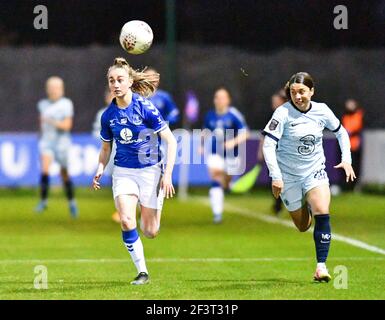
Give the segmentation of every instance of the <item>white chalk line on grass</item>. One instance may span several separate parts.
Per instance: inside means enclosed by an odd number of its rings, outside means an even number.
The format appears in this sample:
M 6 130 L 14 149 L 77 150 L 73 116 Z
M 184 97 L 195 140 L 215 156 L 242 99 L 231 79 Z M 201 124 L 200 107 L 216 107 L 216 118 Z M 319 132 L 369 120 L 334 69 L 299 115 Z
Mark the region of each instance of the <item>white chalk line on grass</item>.
M 296 228 L 292 221 L 286 220 L 272 216 L 259 212 L 254 211 L 249 209 L 239 208 L 229 204 L 225 204 L 225 210 L 236 214 L 251 218 L 254 218 L 264 222 L 275 224 L 279 224 L 288 227 L 292 228 Z M 371 245 L 359 240 L 338 234 L 333 232 L 332 235 L 332 239 L 349 244 L 356 247 L 369 251 L 385 255 L 385 250 L 376 246 Z M 205 206 L 210 206 L 208 199 L 200 197 L 196 197 L 201 203 L 207 205 Z M 309 230 L 311 233 L 314 229 L 312 226 Z
M 146 259 L 147 262 L 154 263 L 193 263 L 191 262 L 200 263 L 217 263 L 232 262 L 236 263 L 259 262 L 281 262 L 312 261 L 313 258 L 278 257 L 277 257 L 263 257 L 259 258 L 152 258 Z M 39 264 L 43 263 L 64 264 L 89 263 L 128 263 L 131 261 L 128 257 L 124 259 L 104 258 L 98 259 L 6 259 L 0 260 L 0 265 L 11 264 Z M 339 260 L 362 261 L 385 261 L 385 258 L 381 257 L 333 257 L 328 260 Z

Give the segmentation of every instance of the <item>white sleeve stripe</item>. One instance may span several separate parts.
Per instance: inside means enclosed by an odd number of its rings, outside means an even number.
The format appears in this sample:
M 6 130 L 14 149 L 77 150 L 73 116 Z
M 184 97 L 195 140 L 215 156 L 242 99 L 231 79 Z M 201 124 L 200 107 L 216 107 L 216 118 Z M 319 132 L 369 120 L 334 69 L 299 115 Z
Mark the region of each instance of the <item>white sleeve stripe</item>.
M 111 139 L 107 139 L 103 138 L 100 134 L 100 139 L 106 142 L 109 142 L 113 140 Z
M 164 126 L 159 129 L 153 132 L 156 133 L 157 133 L 167 128 L 168 126 L 166 123 Z
M 245 124 L 245 120 L 243 116 L 235 107 L 231 107 L 229 111 L 241 122 L 244 124 Z

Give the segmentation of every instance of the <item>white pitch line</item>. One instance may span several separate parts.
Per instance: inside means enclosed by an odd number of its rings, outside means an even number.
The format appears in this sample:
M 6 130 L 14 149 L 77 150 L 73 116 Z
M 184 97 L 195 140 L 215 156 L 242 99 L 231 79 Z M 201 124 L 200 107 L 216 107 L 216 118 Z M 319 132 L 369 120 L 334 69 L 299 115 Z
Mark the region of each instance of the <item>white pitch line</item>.
M 257 219 L 267 223 L 278 224 L 288 227 L 292 228 L 296 228 L 291 221 L 285 220 L 248 209 L 239 208 L 229 204 L 225 204 L 225 210 L 240 215 Z M 376 246 L 371 245 L 359 240 L 338 234 L 333 232 L 332 235 L 332 239 L 349 244 L 356 247 L 369 251 L 385 255 L 385 250 Z M 210 205 L 208 200 L 201 197 L 195 197 L 202 203 L 208 206 Z M 308 230 L 312 232 L 315 229 L 312 227 Z
M 263 257 L 261 258 L 152 258 L 146 259 L 147 262 L 154 263 L 189 263 L 193 262 L 198 263 L 212 263 L 235 262 L 280 262 L 284 261 L 288 262 L 303 261 L 312 261 L 312 258 L 279 257 Z M 0 265 L 9 264 L 31 264 L 52 263 L 56 264 L 87 263 L 129 263 L 131 259 L 127 258 L 125 259 L 101 258 L 99 259 L 8 259 L 0 260 Z M 381 257 L 333 257 L 328 260 L 335 260 L 368 261 L 384 261 L 385 258 Z

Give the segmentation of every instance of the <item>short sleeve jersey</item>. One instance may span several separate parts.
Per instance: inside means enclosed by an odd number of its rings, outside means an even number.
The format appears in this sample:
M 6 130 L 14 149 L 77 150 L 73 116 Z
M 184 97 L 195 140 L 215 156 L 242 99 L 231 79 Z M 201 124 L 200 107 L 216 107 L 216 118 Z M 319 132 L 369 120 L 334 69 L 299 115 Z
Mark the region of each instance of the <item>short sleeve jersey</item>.
M 158 110 L 150 101 L 135 93 L 133 93 L 131 104 L 124 108 L 117 107 L 115 98 L 101 116 L 101 128 L 100 135 L 102 140 L 107 142 L 114 140 L 117 148 L 114 163 L 117 166 L 131 168 L 142 168 L 153 165 L 159 162 L 161 157 L 159 152 L 160 140 L 158 133 L 169 127 Z

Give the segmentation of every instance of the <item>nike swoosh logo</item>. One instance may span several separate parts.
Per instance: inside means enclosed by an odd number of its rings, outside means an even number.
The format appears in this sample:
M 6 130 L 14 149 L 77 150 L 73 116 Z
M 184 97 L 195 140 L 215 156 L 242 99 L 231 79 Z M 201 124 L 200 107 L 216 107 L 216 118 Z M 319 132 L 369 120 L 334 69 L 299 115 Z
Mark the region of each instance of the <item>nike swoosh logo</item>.
M 291 125 L 292 127 L 302 124 L 306 124 L 304 123 L 292 123 Z

